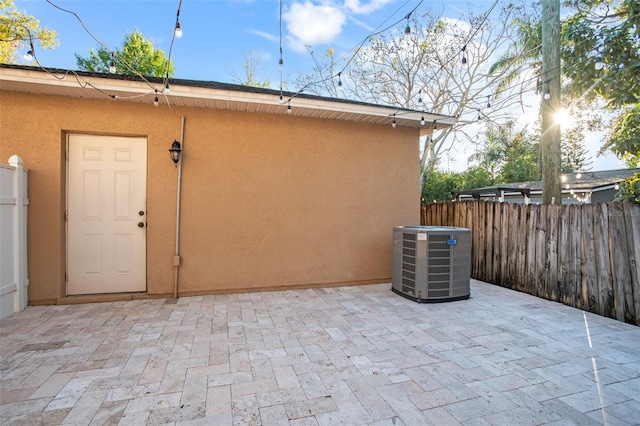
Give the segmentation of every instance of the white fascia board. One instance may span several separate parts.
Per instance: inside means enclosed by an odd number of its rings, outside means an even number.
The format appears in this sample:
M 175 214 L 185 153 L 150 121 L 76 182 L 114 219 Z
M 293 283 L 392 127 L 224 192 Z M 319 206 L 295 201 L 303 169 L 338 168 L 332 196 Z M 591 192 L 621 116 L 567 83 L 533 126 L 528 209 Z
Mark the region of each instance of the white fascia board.
M 85 84 L 89 83 L 109 95 L 115 94 L 124 100 L 128 97 L 136 97 L 156 94 L 161 96 L 164 88 L 160 83 L 147 83 L 143 81 L 135 81 L 85 76 L 76 76 L 73 71 L 46 73 L 48 72 L 8 68 L 0 68 L 0 89 L 2 89 L 2 82 L 6 81 L 69 89 L 96 90 L 90 87 L 81 87 Z M 395 116 L 398 122 L 405 121 L 419 121 L 424 117 L 427 126 L 435 120 L 438 124 L 450 126 L 456 123 L 455 117 L 416 111 L 402 110 L 392 107 L 299 97 L 294 97 L 290 99 L 291 108 L 336 112 L 383 117 L 387 117 L 391 120 Z M 186 98 L 280 106 L 279 96 L 275 94 L 257 93 L 193 86 L 188 86 L 170 83 L 171 93 L 165 96 L 172 98 Z M 107 97 L 103 94 L 96 91 L 96 98 Z M 288 97 L 284 100 L 289 101 Z

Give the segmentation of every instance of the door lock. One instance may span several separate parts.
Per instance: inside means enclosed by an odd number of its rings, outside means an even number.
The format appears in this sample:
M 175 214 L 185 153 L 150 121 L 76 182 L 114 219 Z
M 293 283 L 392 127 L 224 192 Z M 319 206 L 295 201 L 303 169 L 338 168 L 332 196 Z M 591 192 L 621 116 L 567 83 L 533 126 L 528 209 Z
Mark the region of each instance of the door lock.
M 143 228 L 145 226 L 144 222 L 139 222 L 138 225 L 138 227 Z

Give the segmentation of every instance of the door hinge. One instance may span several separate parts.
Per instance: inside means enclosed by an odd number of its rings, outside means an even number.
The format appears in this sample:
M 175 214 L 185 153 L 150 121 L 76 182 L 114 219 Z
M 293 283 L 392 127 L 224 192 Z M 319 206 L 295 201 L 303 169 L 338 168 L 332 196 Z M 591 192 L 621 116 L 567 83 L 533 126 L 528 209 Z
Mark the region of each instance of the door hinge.
M 65 211 L 64 216 L 64 220 L 67 221 L 68 221 L 68 212 Z

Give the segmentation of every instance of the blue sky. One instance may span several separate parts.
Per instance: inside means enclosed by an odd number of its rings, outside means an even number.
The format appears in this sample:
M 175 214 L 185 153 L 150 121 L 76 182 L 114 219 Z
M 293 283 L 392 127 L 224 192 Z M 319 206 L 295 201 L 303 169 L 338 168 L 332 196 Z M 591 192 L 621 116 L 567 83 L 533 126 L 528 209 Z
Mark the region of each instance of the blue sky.
M 226 82 L 233 82 L 231 72 L 242 74 L 243 53 L 256 52 L 262 58 L 257 75 L 258 80 L 270 80 L 272 88 L 278 88 L 280 81 L 279 59 L 280 33 L 280 0 L 183 0 L 180 15 L 183 36 L 175 41 L 171 58 L 175 68 L 174 78 Z M 450 18 L 457 18 L 462 11 L 472 7 L 477 10 L 489 10 L 494 0 L 422 0 L 354 0 L 282 0 L 282 41 L 284 65 L 283 75 L 291 90 L 296 87 L 293 83 L 298 75 L 312 73 L 313 61 L 304 46 L 310 44 L 315 52 L 322 54 L 329 48 L 335 49 L 336 57 L 341 58 L 357 46 L 375 29 L 383 28 L 403 18 L 420 3 L 418 11 L 430 8 Z M 75 12 L 93 35 L 103 44 L 114 49 L 120 46 L 126 33 L 137 29 L 156 46 L 168 54 L 180 0 L 51 0 L 57 6 Z M 43 67 L 77 69 L 74 53 L 87 57 L 89 50 L 99 45 L 74 16 L 57 9 L 44 0 L 15 0 L 16 7 L 39 19 L 42 25 L 57 31 L 60 44 L 53 50 L 43 50 L 36 45 L 36 55 Z M 621 168 L 621 163 L 611 154 L 595 157 L 602 136 L 594 136 L 587 143 L 594 170 Z M 467 162 L 459 159 L 467 157 L 465 147 L 443 159 L 442 167 L 464 170 Z M 398 27 L 402 30 L 403 22 Z
M 262 57 L 258 78 L 270 80 L 274 88 L 279 87 L 280 0 L 183 0 L 180 15 L 180 21 L 184 35 L 175 42 L 172 54 L 176 78 L 230 82 L 232 70 L 240 71 L 244 52 L 257 51 Z M 374 28 L 400 20 L 421 1 L 418 0 L 283 0 L 282 21 L 282 36 L 285 80 L 293 81 L 298 74 L 311 72 L 313 61 L 304 46 L 310 44 L 317 53 L 324 53 L 328 47 L 334 48 L 339 58 L 358 45 Z M 120 46 L 126 33 L 137 29 L 168 55 L 179 0 L 52 0 L 54 4 L 77 13 L 96 38 L 112 49 Z M 58 32 L 59 46 L 53 51 L 38 49 L 36 54 L 43 66 L 76 69 L 75 53 L 88 57 L 89 49 L 98 45 L 75 17 L 55 8 L 43 0 L 16 0 L 16 7 L 40 19 L 41 24 Z M 422 5 L 445 11 L 450 17 L 456 17 L 460 8 L 467 8 L 468 1 L 441 1 L 425 0 Z M 492 1 L 476 0 L 473 4 L 478 7 L 489 7 Z

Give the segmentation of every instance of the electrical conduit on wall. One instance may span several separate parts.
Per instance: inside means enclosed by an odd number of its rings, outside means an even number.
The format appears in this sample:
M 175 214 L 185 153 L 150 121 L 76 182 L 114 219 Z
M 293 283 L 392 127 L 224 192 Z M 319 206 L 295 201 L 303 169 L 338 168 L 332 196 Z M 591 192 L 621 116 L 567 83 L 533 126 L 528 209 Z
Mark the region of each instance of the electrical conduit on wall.
M 180 154 L 180 159 L 178 163 L 177 199 L 176 212 L 176 232 L 175 251 L 175 255 L 173 258 L 173 264 L 175 269 L 174 274 L 174 298 L 177 298 L 179 293 L 179 277 L 180 255 L 180 224 L 181 196 L 181 190 L 182 170 L 184 147 L 184 140 L 185 118 L 186 117 L 182 116 L 180 142 L 182 151 Z

